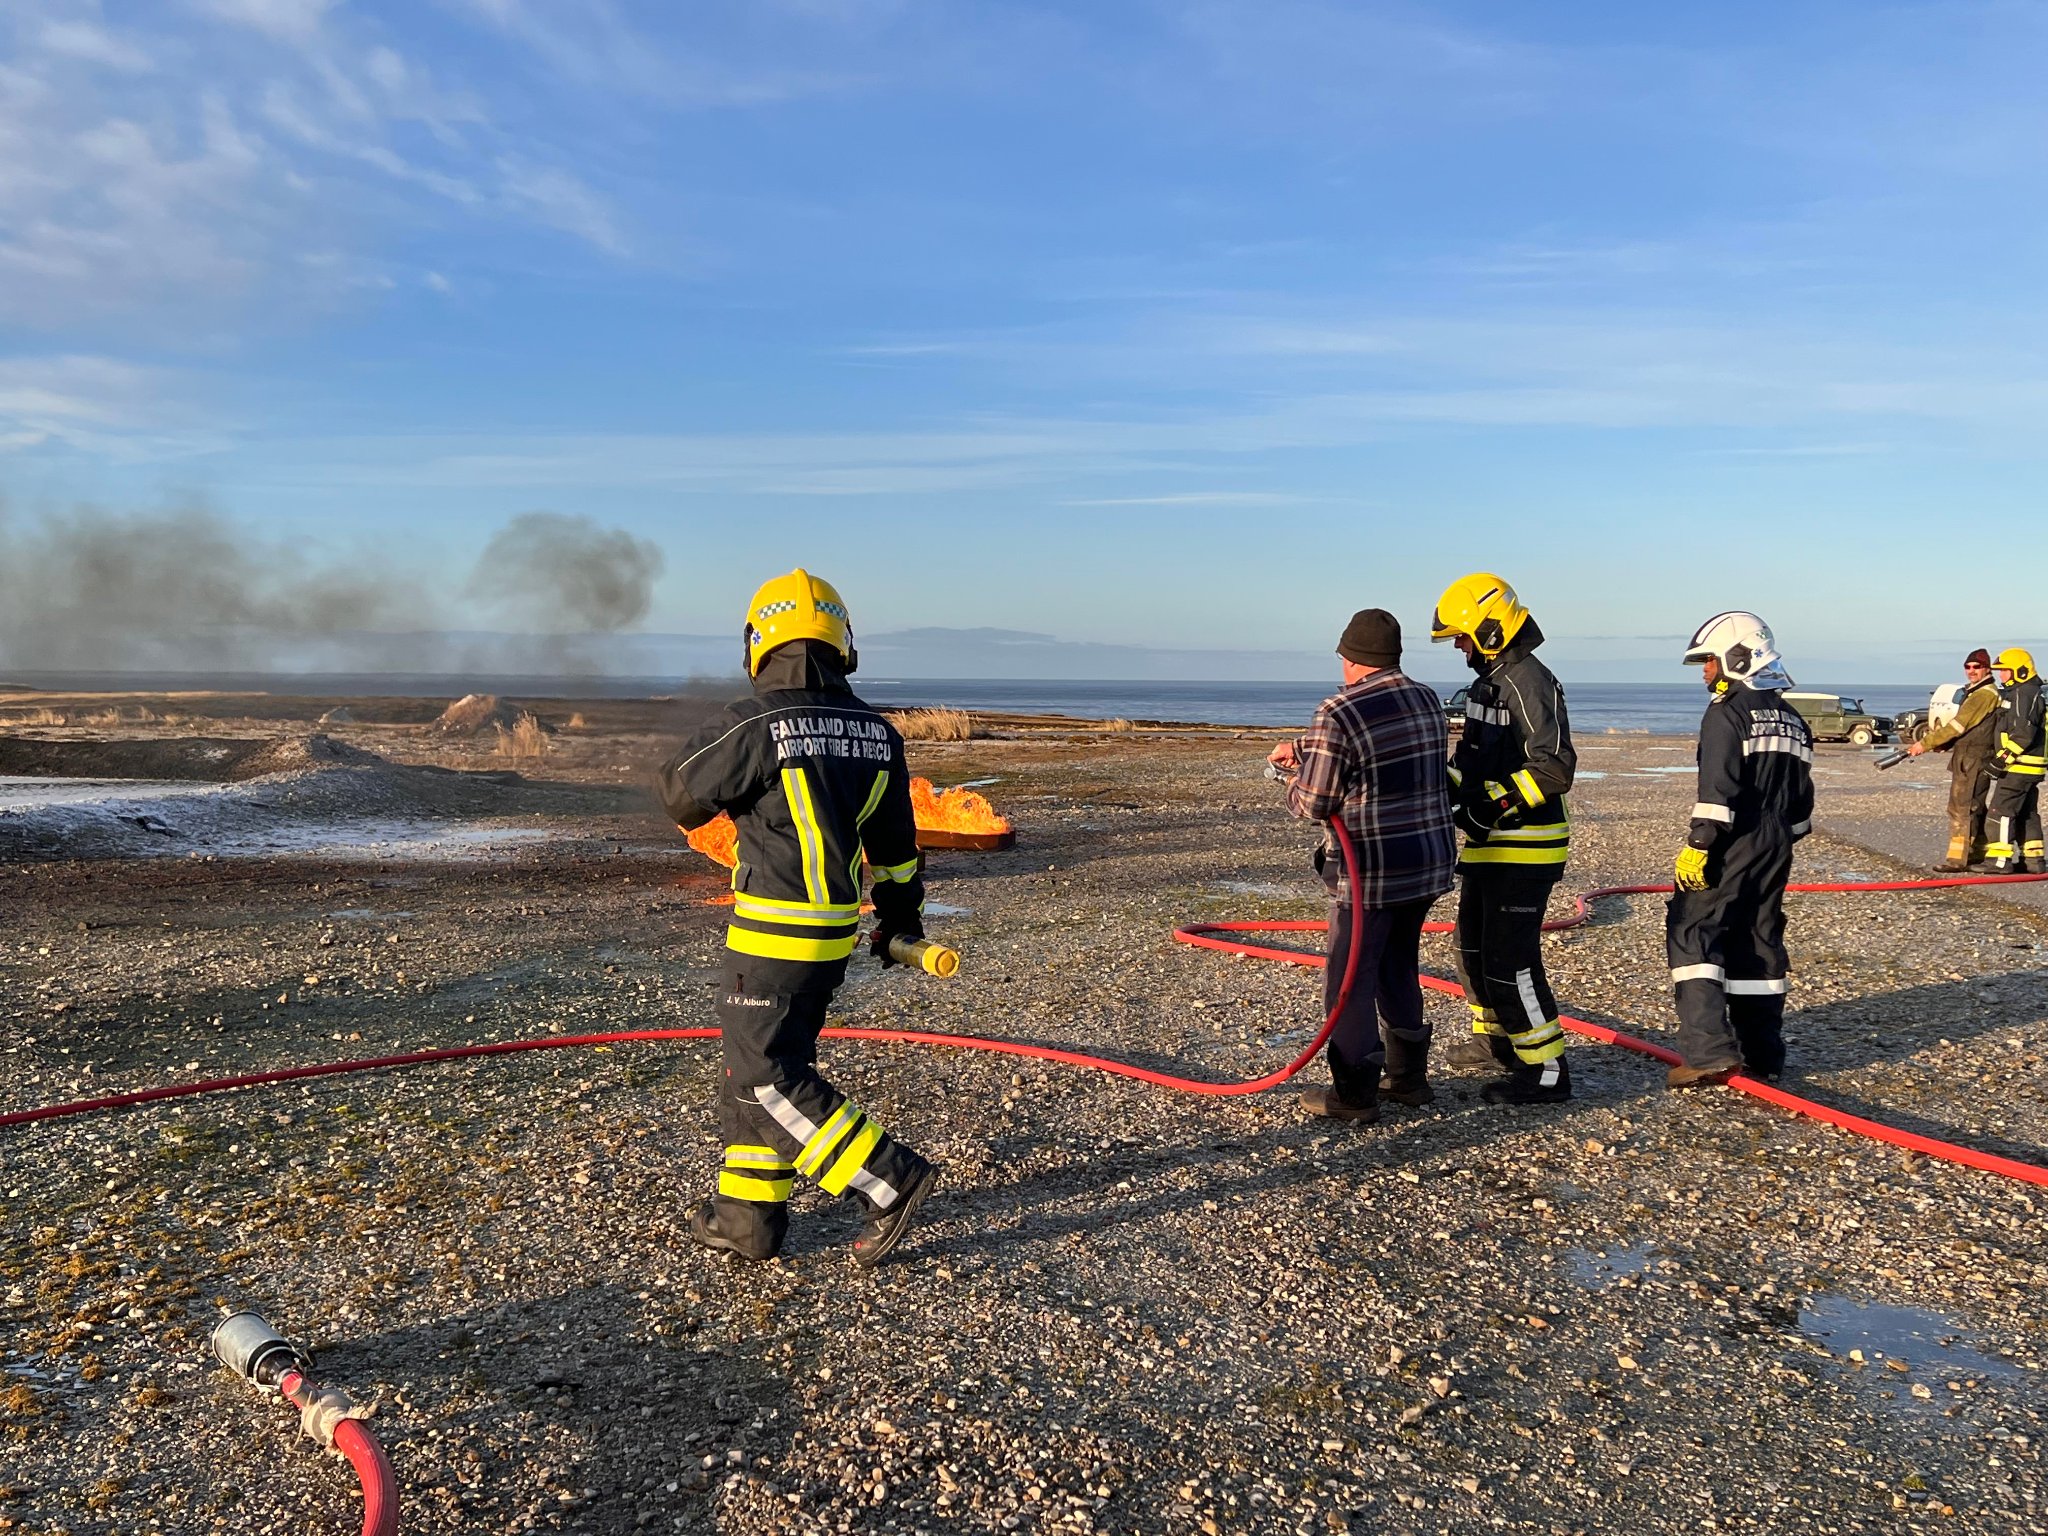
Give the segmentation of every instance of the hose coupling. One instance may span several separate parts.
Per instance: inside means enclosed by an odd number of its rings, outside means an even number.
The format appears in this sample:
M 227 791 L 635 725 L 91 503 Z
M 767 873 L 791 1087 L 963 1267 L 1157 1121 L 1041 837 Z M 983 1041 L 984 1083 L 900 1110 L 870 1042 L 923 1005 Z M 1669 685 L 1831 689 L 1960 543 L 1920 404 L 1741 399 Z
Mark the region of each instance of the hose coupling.
M 255 1311 L 243 1310 L 229 1313 L 215 1326 L 209 1343 L 217 1359 L 231 1371 L 263 1390 L 277 1391 L 287 1373 L 307 1374 L 313 1366 L 310 1353 L 282 1336 Z
M 301 1382 L 289 1399 L 300 1409 L 300 1421 L 303 1432 L 324 1450 L 333 1450 L 336 1431 L 344 1421 L 368 1419 L 374 1411 L 374 1405 L 358 1405 L 341 1387 L 317 1384 L 308 1380 Z

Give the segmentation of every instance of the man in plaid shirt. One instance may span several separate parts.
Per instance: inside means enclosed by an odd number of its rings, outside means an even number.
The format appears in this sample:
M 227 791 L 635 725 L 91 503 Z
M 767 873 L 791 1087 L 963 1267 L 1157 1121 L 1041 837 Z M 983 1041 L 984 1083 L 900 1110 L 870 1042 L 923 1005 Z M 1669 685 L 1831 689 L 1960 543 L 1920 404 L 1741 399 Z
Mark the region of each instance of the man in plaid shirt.
M 1333 896 L 1325 987 L 1326 1008 L 1334 1008 L 1354 937 L 1361 947 L 1352 991 L 1331 1035 L 1327 1053 L 1333 1086 L 1307 1090 L 1302 1101 L 1310 1113 L 1363 1124 L 1378 1120 L 1380 1096 L 1417 1106 L 1434 1100 L 1425 1074 L 1430 1034 L 1418 979 L 1420 933 L 1430 904 L 1452 887 L 1457 855 L 1447 778 L 1448 728 L 1438 694 L 1399 671 L 1401 640 L 1398 619 L 1381 609 L 1356 613 L 1338 643 L 1345 687 L 1320 706 L 1305 736 L 1276 748 L 1268 760 L 1292 777 L 1287 800 L 1294 815 L 1323 824 L 1338 815 L 1356 850 L 1360 889 L 1349 890 L 1341 854 L 1327 829 L 1315 860 Z

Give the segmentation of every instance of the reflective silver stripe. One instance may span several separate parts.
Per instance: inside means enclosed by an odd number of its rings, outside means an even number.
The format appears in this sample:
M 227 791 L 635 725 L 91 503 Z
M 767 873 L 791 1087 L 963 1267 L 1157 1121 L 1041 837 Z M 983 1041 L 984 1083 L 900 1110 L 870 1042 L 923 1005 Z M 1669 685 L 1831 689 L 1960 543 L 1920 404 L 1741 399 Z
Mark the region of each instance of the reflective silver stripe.
M 1519 1044 L 1533 1045 L 1541 1042 L 1524 1039 L 1525 1035 L 1541 1030 L 1547 1025 L 1554 1032 L 1557 1028 L 1556 1024 L 1546 1019 L 1533 985 L 1532 970 L 1522 969 L 1516 973 L 1517 990 L 1525 1011 L 1525 1018 L 1528 1022 L 1524 1031 L 1517 1032 L 1511 1031 L 1511 1037 Z
M 1732 824 L 1733 814 L 1731 807 L 1705 802 L 1696 802 L 1692 811 L 1692 818 Z
M 1744 741 L 1742 749 L 1745 756 L 1757 753 L 1777 753 L 1794 755 L 1804 762 L 1812 764 L 1812 752 L 1809 746 L 1792 738 L 1780 736 L 1750 737 Z
M 1809 820 L 1792 824 L 1789 829 L 1790 833 L 1794 836 L 1803 836 L 1811 832 L 1813 823 Z
M 755 1099 L 784 1129 L 801 1143 L 808 1143 L 819 1128 L 776 1088 L 771 1085 L 761 1085 L 755 1089 Z
M 1783 995 L 1789 992 L 1789 980 L 1785 979 L 1770 980 L 1729 980 L 1725 982 L 1725 990 L 1730 995 Z
M 1512 717 L 1508 711 L 1479 704 L 1468 699 L 1465 709 L 1466 718 L 1494 725 L 1505 726 L 1512 723 Z
M 887 1209 L 894 1204 L 900 1194 L 895 1187 L 862 1168 L 855 1172 L 849 1180 L 849 1187 L 868 1196 L 879 1209 Z
M 1725 984 L 1725 970 L 1723 966 L 1708 964 L 1700 964 L 1674 968 L 1670 971 L 1672 982 L 1678 983 L 1690 980 L 1709 980 Z

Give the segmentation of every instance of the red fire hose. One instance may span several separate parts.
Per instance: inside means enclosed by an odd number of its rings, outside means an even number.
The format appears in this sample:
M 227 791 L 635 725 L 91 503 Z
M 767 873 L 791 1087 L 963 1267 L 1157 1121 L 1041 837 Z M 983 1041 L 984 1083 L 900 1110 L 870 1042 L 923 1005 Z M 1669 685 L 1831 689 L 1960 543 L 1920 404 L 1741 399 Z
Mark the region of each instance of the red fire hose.
M 134 1091 L 0 1115 L 1 1127 L 270 1083 L 539 1050 L 644 1041 L 717 1038 L 716 1026 L 613 1032 L 486 1043 L 292 1068 Z M 822 1031 L 826 1037 L 983 1051 L 1055 1062 L 1200 1095 L 1237 1096 L 1263 1092 L 1292 1078 L 1320 1052 L 1351 989 L 1360 946 L 1353 945 L 1337 1001 L 1311 1043 L 1287 1065 L 1254 1080 L 1222 1083 L 1184 1077 L 1082 1052 L 999 1039 L 907 1030 L 839 1026 Z M 1727 1080 L 1731 1088 L 1782 1108 L 1893 1146 L 2032 1184 L 2048 1186 L 2048 1169 L 1897 1129 L 1832 1108 L 1740 1074 Z M 1252 957 L 1321 968 L 1324 955 L 1221 938 L 1217 934 L 1327 932 L 1325 921 L 1195 923 L 1173 931 L 1178 942 Z M 1957 876 L 1922 880 L 1798 884 L 1788 888 L 1798 892 L 1890 892 L 2040 881 L 2048 876 Z M 1570 1032 L 1674 1063 L 1676 1055 L 1647 1041 L 1580 1019 L 1563 1015 L 1559 1023 Z M 1547 932 L 1576 927 L 1590 920 L 1590 902 L 1609 895 L 1669 893 L 1669 885 L 1632 885 L 1597 889 L 1578 898 L 1573 915 L 1545 925 Z M 1352 884 L 1356 884 L 1355 850 L 1340 824 L 1332 823 Z M 1454 997 L 1464 993 L 1455 983 L 1424 976 L 1423 986 Z M 1451 924 L 1426 924 L 1426 932 L 1449 932 Z
M 362 1536 L 395 1536 L 398 1531 L 398 1504 L 394 1472 L 384 1451 L 358 1418 L 342 1416 L 330 1426 L 331 1447 L 346 1457 L 358 1476 L 364 1499 Z M 304 1411 L 317 1389 L 301 1372 L 288 1371 L 278 1383 L 279 1393 Z

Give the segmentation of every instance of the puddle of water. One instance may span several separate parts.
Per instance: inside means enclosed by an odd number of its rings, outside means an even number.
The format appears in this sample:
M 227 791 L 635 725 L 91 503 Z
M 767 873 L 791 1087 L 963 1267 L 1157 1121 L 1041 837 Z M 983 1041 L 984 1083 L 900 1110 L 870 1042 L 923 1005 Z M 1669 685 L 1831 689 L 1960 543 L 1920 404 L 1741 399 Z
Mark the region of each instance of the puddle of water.
M 923 915 L 949 917 L 970 915 L 971 908 L 928 900 L 923 905 Z
M 407 910 L 389 911 L 367 908 L 348 908 L 332 911 L 324 915 L 330 920 L 383 920 L 392 921 L 410 918 L 416 916 L 415 912 Z
M 1606 1288 L 1619 1278 L 1646 1273 L 1655 1261 L 1654 1245 L 1646 1242 L 1603 1252 L 1574 1248 L 1565 1250 L 1574 1281 L 1583 1288 L 1596 1290 Z
M 955 787 L 960 788 L 979 788 L 993 785 L 1003 782 L 999 776 L 991 776 L 963 782 Z
M 1854 1351 L 1868 1368 L 1856 1375 L 1859 1386 L 1888 1391 L 1899 1408 L 1937 1410 L 1954 1399 L 1945 1387 L 1949 1380 L 1988 1378 L 2011 1382 L 2024 1378 L 2023 1368 L 1960 1343 L 1961 1329 L 1949 1319 L 1923 1309 L 1862 1302 L 1839 1296 L 1811 1298 L 1800 1309 L 1798 1330 L 1823 1345 L 1832 1355 L 1854 1366 Z M 1933 1394 L 1923 1399 L 1912 1392 L 1915 1382 Z M 1909 1367 L 1903 1371 L 1889 1368 L 1892 1361 Z
M 219 785 L 188 781 L 117 780 L 0 776 L 0 810 L 28 810 L 51 805 L 85 804 L 117 798 L 123 801 L 147 802 L 215 792 Z
M 279 854 L 313 855 L 341 859 L 456 859 L 481 857 L 499 849 L 546 840 L 556 835 L 544 828 L 458 826 L 426 821 L 383 821 L 349 825 L 318 822 L 251 833 L 206 838 L 190 853 L 221 858 L 263 857 Z
M 1587 780 L 1599 780 L 1604 779 L 1609 775 L 1604 771 L 1594 771 L 1580 770 L 1574 773 L 1574 781 Z
M 1695 764 L 1684 764 L 1680 765 L 1657 765 L 1638 768 L 1632 771 L 1638 774 L 1690 774 L 1697 771 Z

